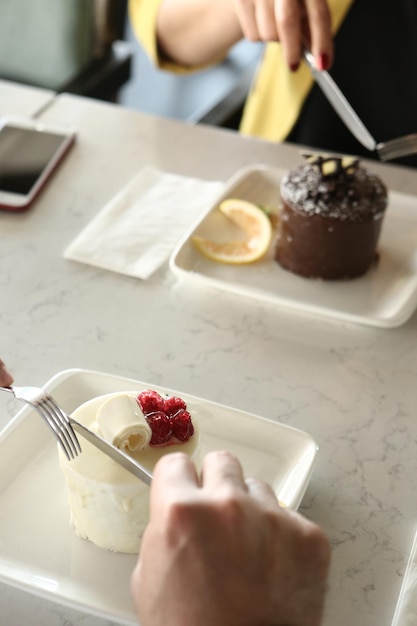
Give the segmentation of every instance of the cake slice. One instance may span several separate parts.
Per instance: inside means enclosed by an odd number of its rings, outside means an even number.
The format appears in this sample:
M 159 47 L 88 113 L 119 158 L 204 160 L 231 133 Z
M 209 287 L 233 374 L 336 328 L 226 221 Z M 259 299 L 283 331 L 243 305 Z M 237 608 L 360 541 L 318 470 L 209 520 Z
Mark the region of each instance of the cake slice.
M 79 536 L 90 540 L 99 547 L 118 552 L 138 553 L 141 536 L 148 520 L 149 487 L 80 436 L 82 453 L 69 462 L 59 447 L 59 462 L 65 478 L 70 515 L 70 522 Z M 185 402 L 176 396 L 164 397 L 152 389 L 140 392 L 130 391 L 99 396 L 80 405 L 72 414 L 74 418 L 123 451 L 152 471 L 160 457 L 175 450 L 185 452 L 198 464 L 200 460 L 200 441 L 198 424 L 188 411 Z
M 287 174 L 281 181 L 281 193 L 282 203 L 280 225 L 275 247 L 275 259 L 283 268 L 304 277 L 331 280 L 352 279 L 366 273 L 377 260 L 377 245 L 387 204 L 387 190 L 381 179 L 369 169 L 360 165 L 359 160 L 349 157 L 328 157 L 320 155 L 305 155 L 308 161 Z

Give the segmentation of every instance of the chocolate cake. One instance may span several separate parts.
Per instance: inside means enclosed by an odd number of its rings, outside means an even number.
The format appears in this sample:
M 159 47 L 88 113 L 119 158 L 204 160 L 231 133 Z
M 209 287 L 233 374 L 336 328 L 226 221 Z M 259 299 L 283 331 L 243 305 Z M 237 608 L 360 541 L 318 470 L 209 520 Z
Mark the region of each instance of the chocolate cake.
M 367 272 L 377 258 L 376 248 L 387 203 L 387 190 L 383 182 L 370 170 L 360 165 L 358 160 L 348 157 L 327 157 L 319 155 L 304 155 L 307 159 L 304 164 L 288 173 L 281 182 L 282 210 L 275 251 L 275 259 L 285 269 L 308 278 L 320 278 L 330 280 L 355 278 Z

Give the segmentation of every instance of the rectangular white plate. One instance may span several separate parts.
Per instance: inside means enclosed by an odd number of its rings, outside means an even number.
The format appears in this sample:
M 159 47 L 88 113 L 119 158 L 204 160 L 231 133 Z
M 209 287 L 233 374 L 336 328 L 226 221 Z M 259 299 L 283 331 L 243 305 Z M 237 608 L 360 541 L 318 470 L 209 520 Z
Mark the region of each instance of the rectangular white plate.
M 249 265 L 226 265 L 206 259 L 194 246 L 190 238 L 195 234 L 215 239 L 223 236 L 225 241 L 233 235 L 227 219 L 217 209 L 220 202 L 227 197 L 237 197 L 258 204 L 279 207 L 280 202 L 279 187 L 284 171 L 262 166 L 246 168 L 238 172 L 227 184 L 220 197 L 183 237 L 171 255 L 170 268 L 178 276 L 199 281 L 230 292 L 262 301 L 270 302 L 284 308 L 329 318 L 387 328 L 401 325 L 411 316 L 417 305 L 417 197 L 393 192 L 389 194 L 389 205 L 384 221 L 378 251 L 380 256 L 379 261 L 365 276 L 349 281 L 326 281 L 303 278 L 285 270 L 274 261 L 272 247 L 270 253 L 260 261 Z
M 64 481 L 58 466 L 56 443 L 48 428 L 29 407 L 24 407 L 0 434 L 0 581 L 66 605 L 125 625 L 138 625 L 129 592 L 130 575 L 136 561 L 136 556 L 112 553 L 98 548 L 88 541 L 78 538 L 70 527 Z M 297 508 L 308 484 L 317 449 L 315 442 L 304 432 L 270 420 L 155 385 L 102 373 L 76 369 L 60 372 L 44 386 L 69 413 L 78 405 L 96 396 L 117 391 L 152 388 L 163 394 L 181 395 L 200 424 L 203 453 L 215 449 L 228 449 L 240 459 L 246 474 L 266 480 L 272 485 L 279 499 L 289 507 Z
M 414 538 L 402 584 L 396 608 L 391 626 L 417 626 L 417 531 Z

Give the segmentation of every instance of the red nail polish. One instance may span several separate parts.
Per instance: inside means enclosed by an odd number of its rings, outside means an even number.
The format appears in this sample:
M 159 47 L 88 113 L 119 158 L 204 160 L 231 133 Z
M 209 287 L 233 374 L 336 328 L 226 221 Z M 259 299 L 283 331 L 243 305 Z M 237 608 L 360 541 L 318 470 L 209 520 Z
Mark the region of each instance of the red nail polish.
M 329 58 L 327 54 L 323 53 L 318 56 L 318 61 L 317 59 L 318 64 L 318 68 L 321 72 L 323 70 L 327 70 L 329 66 Z
M 299 66 L 299 62 L 295 62 L 290 64 L 290 68 L 291 72 L 296 72 L 298 70 Z

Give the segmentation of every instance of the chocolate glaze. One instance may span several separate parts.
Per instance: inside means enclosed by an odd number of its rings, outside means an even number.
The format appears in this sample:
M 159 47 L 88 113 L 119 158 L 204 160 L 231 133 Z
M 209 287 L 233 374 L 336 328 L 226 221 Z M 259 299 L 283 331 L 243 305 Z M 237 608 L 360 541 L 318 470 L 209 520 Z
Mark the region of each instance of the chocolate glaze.
M 387 191 L 385 186 L 377 176 L 367 169 L 356 164 L 347 170 L 336 168 L 332 175 L 324 176 L 320 168 L 315 164 L 307 163 L 290 172 L 283 179 L 281 185 L 282 206 L 280 227 L 276 247 L 275 258 L 285 268 L 297 274 L 311 278 L 336 279 L 345 279 L 357 277 L 365 273 L 376 259 L 376 248 L 387 203 Z

